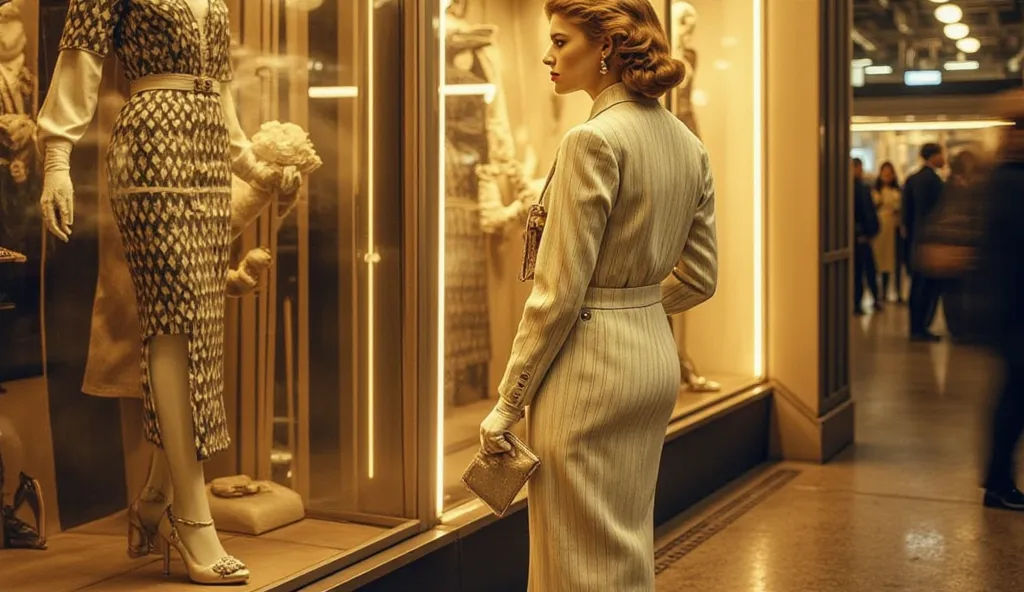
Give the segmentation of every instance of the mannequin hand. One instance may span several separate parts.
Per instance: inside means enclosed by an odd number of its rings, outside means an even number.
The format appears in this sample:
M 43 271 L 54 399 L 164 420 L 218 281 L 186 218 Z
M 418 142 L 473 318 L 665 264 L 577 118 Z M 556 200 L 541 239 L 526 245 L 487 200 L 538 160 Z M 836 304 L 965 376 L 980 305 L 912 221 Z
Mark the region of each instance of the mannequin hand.
M 523 415 L 521 411 L 513 407 L 503 399 L 499 399 L 496 405 L 480 425 L 481 450 L 486 454 L 498 454 L 511 451 L 511 444 L 505 439 L 505 434 L 513 426 L 521 420 Z
M 74 220 L 74 190 L 69 171 L 65 170 L 47 171 L 44 176 L 40 202 L 41 210 L 44 223 L 48 231 L 63 241 L 68 242 Z
M 227 293 L 228 297 L 241 297 L 254 291 L 258 286 L 261 273 L 269 269 L 273 260 L 269 250 L 262 248 L 257 248 L 248 252 L 236 271 L 231 269 L 228 274 Z
M 295 166 L 287 166 L 283 168 L 279 182 L 278 191 L 279 198 L 286 201 L 292 201 L 297 195 L 302 185 L 302 175 Z

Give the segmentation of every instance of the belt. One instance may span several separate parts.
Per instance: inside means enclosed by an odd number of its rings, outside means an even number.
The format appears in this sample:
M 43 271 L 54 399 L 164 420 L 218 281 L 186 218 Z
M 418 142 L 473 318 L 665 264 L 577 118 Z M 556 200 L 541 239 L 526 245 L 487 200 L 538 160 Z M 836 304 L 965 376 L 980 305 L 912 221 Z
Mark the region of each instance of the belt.
M 584 307 L 595 309 L 617 309 L 640 308 L 654 305 L 662 301 L 661 285 L 648 286 L 629 288 L 604 288 L 592 287 L 588 288 L 584 301 Z
M 207 95 L 221 95 L 221 86 L 220 82 L 212 78 L 187 74 L 169 73 L 143 76 L 131 82 L 130 87 L 132 95 L 141 92 L 163 90 L 170 90 L 188 92 Z

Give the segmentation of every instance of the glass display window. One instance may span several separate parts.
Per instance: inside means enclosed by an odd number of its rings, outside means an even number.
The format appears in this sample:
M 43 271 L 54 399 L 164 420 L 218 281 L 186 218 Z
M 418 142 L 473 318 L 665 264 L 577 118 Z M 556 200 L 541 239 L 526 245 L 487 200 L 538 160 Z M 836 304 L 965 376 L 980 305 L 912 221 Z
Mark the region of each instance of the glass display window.
M 232 269 L 251 249 L 268 248 L 274 260 L 254 293 L 226 300 L 224 399 L 232 445 L 205 463 L 211 508 L 226 549 L 249 565 L 253 588 L 291 588 L 342 568 L 421 530 L 416 501 L 415 449 L 410 443 L 416 408 L 406 381 L 404 360 L 412 333 L 404 316 L 406 255 L 403 175 L 394 174 L 404 150 L 404 3 L 373 0 L 224 0 L 231 28 L 234 79 L 223 91 L 232 93 L 242 129 L 252 138 L 266 121 L 291 122 L 306 130 L 324 165 L 307 177 L 296 202 L 272 197 L 232 243 Z M 176 554 L 170 583 L 160 581 L 158 556 L 131 561 L 124 556 L 127 505 L 141 493 L 153 449 L 142 437 L 138 314 L 106 183 L 105 156 L 114 124 L 132 90 L 112 55 L 105 63 L 96 116 L 73 152 L 71 173 L 76 192 L 74 236 L 67 246 L 39 230 L 39 163 L 28 163 L 26 198 L 12 188 L 22 176 L 8 153 L 0 154 L 0 200 L 5 208 L 20 208 L 35 218 L 14 229 L 12 216 L 0 221 L 0 312 L 0 505 L 12 506 L 22 470 L 39 489 L 48 550 L 18 555 L 19 570 L 0 572 L 0 589 L 80 589 L 101 581 L 131 590 L 157 583 L 191 590 Z M 45 93 L 56 62 L 67 1 L 19 2 L 0 8 L 0 123 L 35 117 L 36 93 Z M 18 56 L 5 54 L 14 29 L 8 6 L 19 6 L 18 21 L 30 39 Z M 20 79 L 20 64 L 44 72 L 38 85 Z M 46 339 L 31 342 L 32 329 L 5 329 L 38 322 Z M 90 570 L 61 570 L 71 552 Z M 32 525 L 34 510 L 29 503 L 17 510 L 18 518 Z M 5 253 L 25 255 L 6 262 Z
M 444 160 L 438 197 L 442 200 L 440 266 L 444 291 L 441 369 L 442 422 L 441 510 L 470 499 L 459 478 L 479 446 L 478 424 L 492 408 L 531 283 L 517 280 L 523 249 L 522 236 L 526 209 L 538 198 L 562 135 L 588 117 L 592 100 L 584 93 L 556 96 L 541 60 L 550 44 L 543 0 L 442 0 L 443 29 L 438 50 L 444 78 L 441 129 Z M 760 4 L 756 2 L 653 2 L 672 40 L 674 53 L 693 69 L 688 82 L 664 102 L 706 142 L 718 183 L 718 223 L 721 277 L 718 296 L 691 312 L 672 320 L 682 353 L 680 363 L 689 379 L 680 386 L 677 419 L 758 382 L 763 375 L 762 252 L 762 204 Z

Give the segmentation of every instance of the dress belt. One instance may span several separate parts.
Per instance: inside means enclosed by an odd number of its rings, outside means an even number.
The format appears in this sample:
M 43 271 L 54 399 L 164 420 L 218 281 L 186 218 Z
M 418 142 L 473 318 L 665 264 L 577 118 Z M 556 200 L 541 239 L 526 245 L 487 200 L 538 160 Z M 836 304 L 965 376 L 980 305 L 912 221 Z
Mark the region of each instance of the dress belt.
M 592 287 L 588 288 L 584 301 L 584 307 L 595 309 L 617 309 L 640 308 L 654 305 L 662 301 L 661 285 L 657 284 L 648 286 L 628 288 L 606 288 Z
M 169 73 L 143 76 L 131 82 L 130 87 L 132 96 L 140 92 L 163 90 L 169 90 L 191 92 L 199 94 L 220 96 L 221 92 L 221 83 L 213 78 L 177 73 Z

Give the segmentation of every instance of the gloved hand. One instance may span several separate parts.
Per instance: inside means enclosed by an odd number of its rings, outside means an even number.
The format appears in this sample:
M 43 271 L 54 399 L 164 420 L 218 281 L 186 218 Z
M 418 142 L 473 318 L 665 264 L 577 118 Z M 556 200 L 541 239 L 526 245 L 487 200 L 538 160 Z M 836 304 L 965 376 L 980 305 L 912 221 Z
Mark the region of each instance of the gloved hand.
M 511 451 L 512 447 L 504 436 L 523 416 L 523 412 L 509 404 L 503 399 L 499 398 L 498 402 L 481 424 L 480 429 L 481 450 L 486 454 L 498 454 Z
M 70 175 L 70 155 L 73 144 L 63 141 L 53 141 L 46 144 L 44 158 L 44 174 L 40 202 L 42 217 L 47 230 L 65 242 L 68 242 L 74 220 L 74 190 Z

